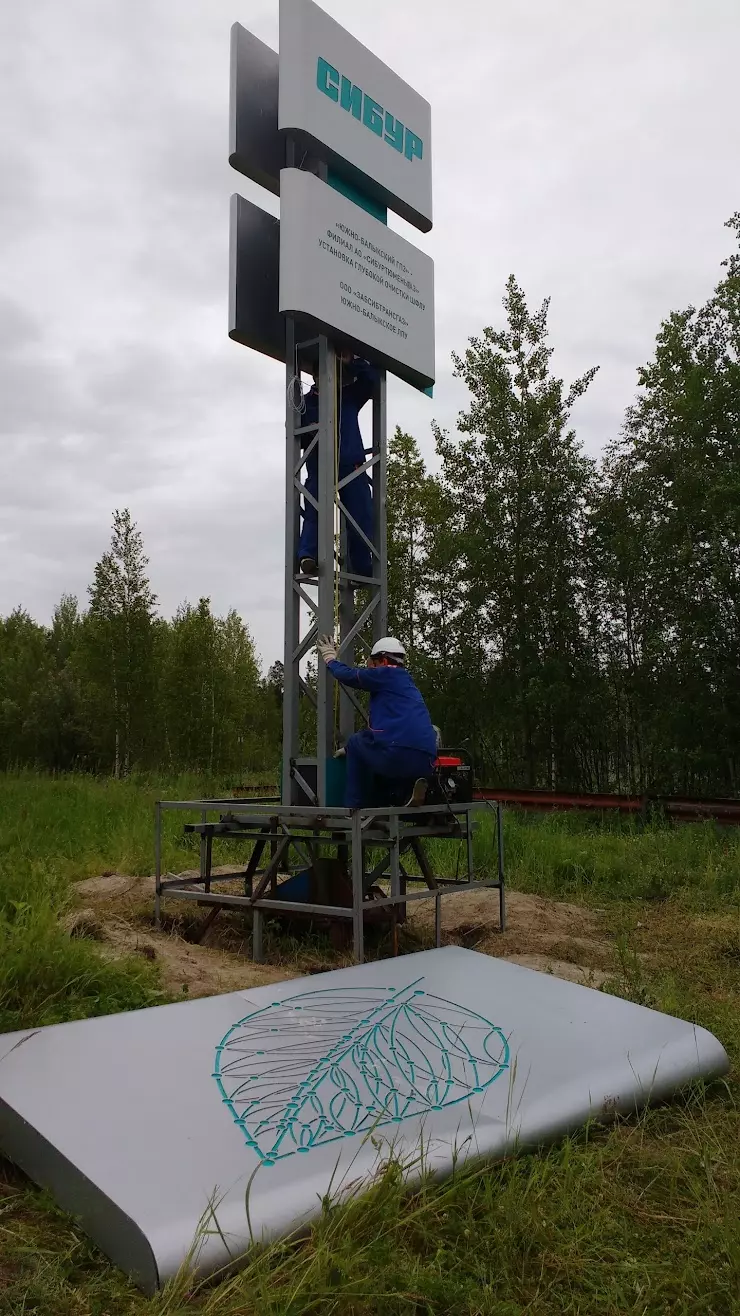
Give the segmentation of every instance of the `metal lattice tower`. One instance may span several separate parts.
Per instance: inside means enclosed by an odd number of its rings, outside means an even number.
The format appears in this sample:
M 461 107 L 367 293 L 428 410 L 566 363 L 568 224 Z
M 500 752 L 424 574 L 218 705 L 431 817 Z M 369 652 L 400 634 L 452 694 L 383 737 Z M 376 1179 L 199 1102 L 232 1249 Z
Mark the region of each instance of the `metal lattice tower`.
M 282 803 L 327 803 L 326 763 L 366 716 L 354 692 L 334 682 L 324 663 L 319 661 L 315 691 L 308 686 L 300 669 L 321 634 L 339 635 L 338 656 L 346 663 L 365 663 L 365 630 L 371 626 L 374 641 L 387 632 L 386 451 L 386 372 L 381 372 L 372 397 L 372 446 L 363 466 L 338 480 L 338 371 L 335 344 L 324 335 L 298 341 L 299 328 L 291 315 L 286 322 L 286 479 L 285 618 Z M 297 548 L 299 537 L 301 499 L 315 501 L 302 484 L 308 456 L 318 444 L 318 579 L 298 575 Z M 371 480 L 373 508 L 373 540 L 371 544 L 344 505 L 343 491 L 354 479 L 367 475 Z M 347 519 L 371 550 L 373 569 L 372 577 L 354 576 L 349 570 L 346 546 Z M 304 425 L 300 411 L 300 368 L 310 362 L 315 373 L 319 397 L 318 425 Z M 315 758 L 300 755 L 299 714 L 301 699 L 308 701 L 315 715 L 317 753 Z M 288 165 L 295 154 L 288 142 Z M 319 173 L 326 177 L 325 167 L 319 165 Z

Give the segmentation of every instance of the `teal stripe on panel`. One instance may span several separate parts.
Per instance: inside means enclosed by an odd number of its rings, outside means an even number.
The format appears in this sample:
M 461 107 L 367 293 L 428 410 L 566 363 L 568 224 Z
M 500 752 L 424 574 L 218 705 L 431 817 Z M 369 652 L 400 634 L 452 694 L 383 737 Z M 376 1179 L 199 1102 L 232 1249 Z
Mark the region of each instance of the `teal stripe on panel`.
M 381 222 L 387 225 L 387 208 L 364 194 L 358 189 L 329 169 L 327 176 L 328 183 L 341 194 Z

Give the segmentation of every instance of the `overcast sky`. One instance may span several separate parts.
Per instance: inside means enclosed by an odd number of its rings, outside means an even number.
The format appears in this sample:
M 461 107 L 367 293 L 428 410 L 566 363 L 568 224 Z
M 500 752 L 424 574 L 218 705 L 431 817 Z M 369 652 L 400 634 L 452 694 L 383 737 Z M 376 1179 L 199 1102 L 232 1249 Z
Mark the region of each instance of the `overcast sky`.
M 279 0 L 4 0 L 0 16 L 0 616 L 19 604 L 45 622 L 63 591 L 85 596 L 94 563 L 108 544 L 112 510 L 128 506 L 143 532 L 153 585 L 164 613 L 207 594 L 218 612 L 233 606 L 246 618 L 266 664 L 281 654 L 283 606 L 283 370 L 227 338 L 228 198 L 236 190 L 276 212 L 277 202 L 228 168 L 229 27 L 236 19 L 277 48 Z M 602 368 L 574 418 L 587 451 L 597 453 L 616 433 L 663 315 L 709 295 L 731 242 L 723 223 L 740 205 L 740 120 L 737 89 L 740 24 L 739 0 L 449 0 L 375 0 L 371 6 L 323 0 L 324 7 L 432 102 L 436 228 L 414 237 L 436 260 L 437 382 L 433 403 L 396 380 L 389 385 L 389 424 L 408 428 L 431 456 L 430 420 L 452 427 L 465 397 L 451 371 L 450 352 L 500 316 L 504 280 L 514 271 L 533 305 L 549 294 L 556 369 L 568 380 L 594 363 Z

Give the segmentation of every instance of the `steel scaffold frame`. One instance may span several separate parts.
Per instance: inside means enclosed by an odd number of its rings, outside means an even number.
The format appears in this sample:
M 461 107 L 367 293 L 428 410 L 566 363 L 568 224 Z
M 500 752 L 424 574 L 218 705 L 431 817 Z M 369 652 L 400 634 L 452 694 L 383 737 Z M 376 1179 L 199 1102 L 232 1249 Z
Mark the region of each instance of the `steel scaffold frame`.
M 476 881 L 472 842 L 474 813 L 493 807 L 485 802 L 451 806 L 441 813 L 439 806 L 422 806 L 410 817 L 408 810 L 393 808 L 351 810 L 335 807 L 324 808 L 287 806 L 267 799 L 246 804 L 233 800 L 159 801 L 155 807 L 155 923 L 161 927 L 162 899 L 189 901 L 210 910 L 200 934 L 205 933 L 220 909 L 241 910 L 252 915 L 252 958 L 258 962 L 263 956 L 263 916 L 293 913 L 333 920 L 352 920 L 354 961 L 364 960 L 364 927 L 367 914 L 390 909 L 395 953 L 398 949 L 396 919 L 398 907 L 425 898 L 435 899 L 435 943 L 441 943 L 441 899 L 446 894 L 492 888 L 499 891 L 499 926 L 503 933 L 506 919 L 502 814 L 500 803 L 495 806 L 497 878 Z M 352 905 L 334 905 L 278 897 L 279 881 L 314 863 L 326 848 L 341 857 L 352 892 Z M 200 874 L 194 878 L 162 874 L 162 813 L 169 808 L 200 813 L 200 821 L 186 828 L 200 836 Z M 455 841 L 466 849 L 463 876 L 437 877 L 423 848 L 424 839 L 431 837 Z M 212 869 L 213 838 L 252 844 L 251 854 L 242 874 L 213 874 Z M 412 851 L 422 877 L 410 876 L 402 862 L 404 850 Z M 242 878 L 243 892 L 213 890 L 220 883 L 232 883 Z M 381 881 L 388 883 L 388 896 L 372 899 L 371 888 Z M 408 890 L 408 882 L 426 883 L 425 890 Z M 218 811 L 219 821 L 209 822 L 208 815 Z M 267 848 L 269 861 L 259 866 Z M 290 861 L 293 850 L 300 862 Z
M 338 635 L 338 655 L 352 666 L 358 645 L 365 644 L 364 629 L 371 622 L 374 641 L 387 631 L 386 473 L 386 375 L 382 371 L 372 397 L 372 448 L 366 463 L 340 478 L 337 443 L 340 438 L 337 400 L 341 379 L 334 344 L 324 335 L 297 342 L 295 318 L 289 316 L 286 331 L 286 483 L 285 614 L 282 803 L 326 805 L 326 764 L 340 743 L 344 744 L 354 730 L 357 714 L 364 715 L 353 691 L 336 686 L 324 663 L 319 661 L 315 694 L 303 677 L 301 666 L 322 634 Z M 301 498 L 314 504 L 318 519 L 318 577 L 298 574 L 297 549 L 299 539 Z M 373 513 L 373 541 L 369 540 L 346 508 L 343 492 L 355 479 L 370 478 Z M 317 426 L 301 425 L 299 363 L 308 361 L 315 358 L 320 405 Z M 301 769 L 311 767 L 311 760 L 301 756 L 299 736 L 300 698 L 307 699 L 316 712 L 316 791 Z M 348 565 L 346 526 L 348 520 L 372 552 L 373 576 L 354 575 Z M 314 500 L 302 481 L 308 458 L 318 445 L 319 497 Z M 335 697 L 338 701 L 338 720 L 335 716 Z
M 283 688 L 283 752 L 280 801 L 159 801 L 155 807 L 155 921 L 160 927 L 162 898 L 188 900 L 210 908 L 203 932 L 223 908 L 248 910 L 252 919 L 254 959 L 262 958 L 264 914 L 289 913 L 352 921 L 355 960 L 363 961 L 365 917 L 390 910 L 394 951 L 398 952 L 397 921 L 410 901 L 434 897 L 436 942 L 441 938 L 441 897 L 444 892 L 497 887 L 501 931 L 506 926 L 501 808 L 496 806 L 498 876 L 491 880 L 475 881 L 472 842 L 474 804 L 421 807 L 410 814 L 398 808 L 349 810 L 328 804 L 327 766 L 336 748 L 353 734 L 358 716 L 367 716 L 354 692 L 337 684 L 320 660 L 313 689 L 301 670 L 322 633 L 337 637 L 339 656 L 350 665 L 364 661 L 370 631 L 373 643 L 388 630 L 386 498 L 387 494 L 386 373 L 380 370 L 372 397 L 372 447 L 363 464 L 348 472 L 340 464 L 341 366 L 334 341 L 324 333 L 312 333 L 292 314 L 286 317 L 285 619 Z M 200 867 L 197 879 L 162 877 L 162 814 L 165 809 L 196 810 L 201 821 L 185 828 L 200 834 Z M 312 866 L 326 850 L 333 851 L 349 885 L 343 905 L 279 898 L 277 889 L 287 877 Z M 241 894 L 217 889 L 225 878 L 211 872 L 214 836 L 252 843 Z M 433 837 L 465 844 L 465 877 L 436 878 L 423 843 Z M 318 525 L 317 576 L 301 576 L 297 557 L 302 501 L 316 510 Z M 355 479 L 370 481 L 372 501 L 372 538 L 368 538 L 347 509 L 345 492 Z M 371 552 L 372 576 L 362 578 L 351 571 L 347 550 L 347 524 L 362 538 Z M 303 423 L 301 371 L 311 371 L 319 388 L 318 422 L 309 426 Z M 314 709 L 316 757 L 300 755 L 301 699 Z M 304 153 L 299 161 L 294 140 L 287 138 L 285 166 L 311 169 L 328 184 L 327 166 Z M 304 486 L 307 463 L 318 450 L 318 497 Z M 410 850 L 423 877 L 409 875 L 401 857 Z M 425 890 L 408 890 L 413 881 L 426 883 Z M 208 820 L 215 809 L 222 815 L 216 823 Z M 387 884 L 388 895 L 377 889 L 378 880 Z
M 356 714 L 364 716 L 361 705 L 352 691 L 336 686 L 324 663 L 319 660 L 315 693 L 302 676 L 301 668 L 321 634 L 337 635 L 339 656 L 352 665 L 358 641 L 363 644 L 362 628 L 371 621 L 374 642 L 387 631 L 386 474 L 386 373 L 382 371 L 372 397 L 372 449 L 364 466 L 339 479 L 339 426 L 337 353 L 334 342 L 323 333 L 302 339 L 295 317 L 286 316 L 286 442 L 283 715 L 281 794 L 282 804 L 327 804 L 326 764 L 340 743 L 344 744 L 355 729 Z M 298 574 L 297 548 L 299 539 L 301 499 L 314 504 L 318 519 L 318 575 L 316 579 Z M 342 491 L 354 480 L 366 476 L 370 479 L 373 511 L 372 544 L 346 509 Z M 370 579 L 350 573 L 346 545 L 346 525 L 349 520 L 371 550 L 374 571 Z M 300 368 L 313 370 L 319 393 L 318 425 L 309 429 L 300 424 Z M 316 758 L 302 757 L 300 750 L 300 698 L 310 703 L 315 715 Z M 327 164 L 302 153 L 300 160 L 295 139 L 286 137 L 286 167 L 307 167 L 329 185 Z M 318 445 L 318 500 L 314 500 L 302 482 L 308 457 Z M 366 597 L 356 606 L 355 591 Z M 334 716 L 335 688 L 338 716 Z

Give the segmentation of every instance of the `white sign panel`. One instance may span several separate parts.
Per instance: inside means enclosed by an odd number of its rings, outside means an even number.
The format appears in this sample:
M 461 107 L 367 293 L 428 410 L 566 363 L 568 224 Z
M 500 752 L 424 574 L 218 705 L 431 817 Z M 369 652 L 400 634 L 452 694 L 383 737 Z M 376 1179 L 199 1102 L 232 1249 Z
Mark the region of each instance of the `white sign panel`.
M 498 1158 L 543 1144 L 585 1124 L 664 1099 L 691 1080 L 726 1073 L 729 1059 L 720 1043 L 702 1028 L 611 996 L 454 946 L 230 994 L 0 1036 L 0 1150 L 74 1213 L 99 1245 L 150 1293 L 186 1264 L 206 1273 L 234 1262 L 253 1243 L 291 1234 L 319 1215 L 324 1198 L 370 1183 L 391 1147 L 408 1167 L 412 1184 L 425 1169 L 444 1176 L 470 1158 Z
M 279 310 L 308 318 L 331 336 L 338 336 L 372 352 L 373 358 L 406 380 L 422 388 L 433 384 L 435 376 L 434 312 L 434 265 L 432 259 L 312 174 L 294 169 L 281 170 L 280 282 Z
M 311 0 L 280 0 L 278 127 L 320 146 L 324 155 L 356 185 L 424 231 L 432 228 L 431 111 L 429 103 Z

